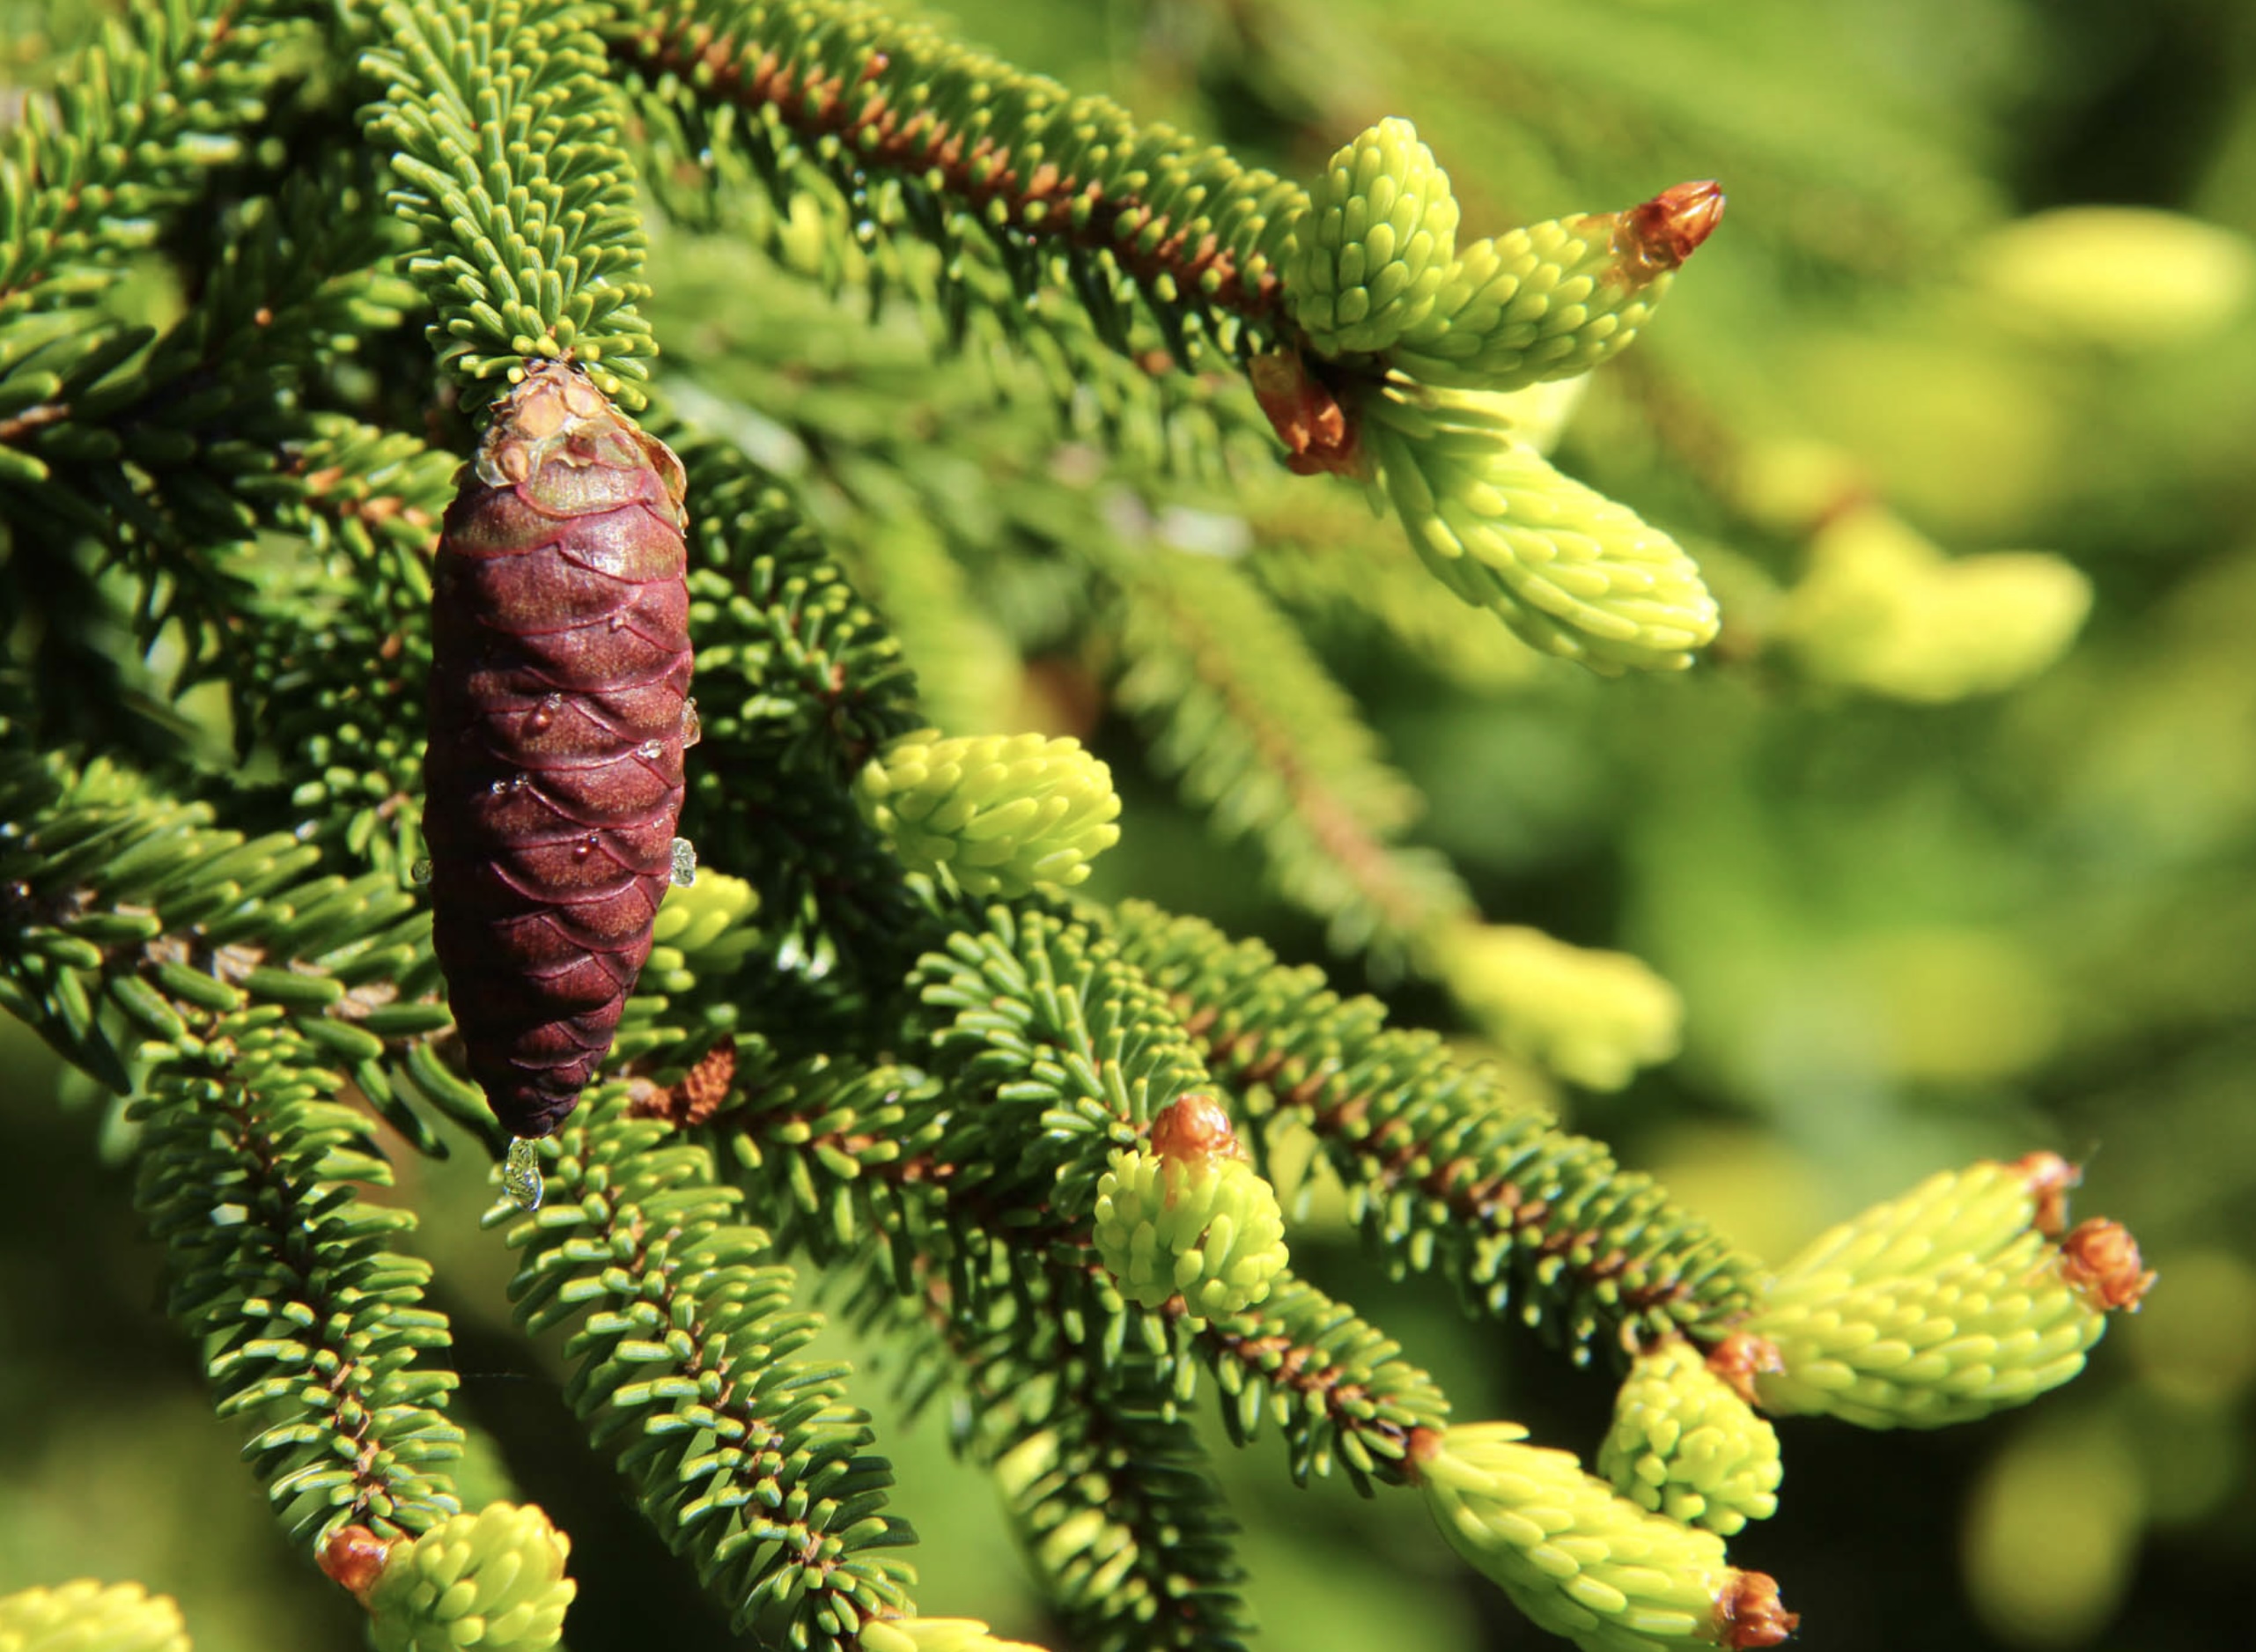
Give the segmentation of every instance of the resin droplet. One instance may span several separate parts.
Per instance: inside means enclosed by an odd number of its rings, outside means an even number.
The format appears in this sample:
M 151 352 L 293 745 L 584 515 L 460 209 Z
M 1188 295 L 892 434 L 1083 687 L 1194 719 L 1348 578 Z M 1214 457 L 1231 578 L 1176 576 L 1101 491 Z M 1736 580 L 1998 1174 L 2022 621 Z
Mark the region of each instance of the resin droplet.
M 697 853 L 693 844 L 685 837 L 676 837 L 672 840 L 670 881 L 675 887 L 687 888 L 694 884 L 697 867 Z
M 502 1176 L 503 1190 L 512 1204 L 527 1212 L 539 1209 L 543 1194 L 543 1182 L 539 1162 L 538 1142 L 526 1138 L 513 1138 L 508 1149 Z
M 685 698 L 682 714 L 682 744 L 685 749 L 697 745 L 703 737 L 695 697 Z
M 418 886 L 428 885 L 431 881 L 434 874 L 433 864 L 430 857 L 419 857 L 412 864 L 409 874 L 411 881 Z

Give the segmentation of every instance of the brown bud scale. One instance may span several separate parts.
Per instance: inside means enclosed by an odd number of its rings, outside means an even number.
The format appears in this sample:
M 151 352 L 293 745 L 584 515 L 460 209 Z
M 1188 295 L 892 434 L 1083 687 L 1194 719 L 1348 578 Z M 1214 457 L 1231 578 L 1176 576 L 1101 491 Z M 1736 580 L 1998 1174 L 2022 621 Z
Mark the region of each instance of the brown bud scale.
M 319 1550 L 316 1561 L 324 1574 L 365 1604 L 371 1589 L 380 1576 L 393 1547 L 393 1540 L 385 1539 L 365 1526 L 348 1525 L 335 1531 Z
M 1368 464 L 1350 413 L 1333 391 L 1314 374 L 1299 353 L 1288 350 L 1257 356 L 1249 365 L 1249 377 L 1257 402 L 1287 447 L 1287 468 L 1297 475 L 1333 474 L 1364 480 Z
M 1209 1095 L 1192 1093 L 1183 1095 L 1161 1109 L 1153 1121 L 1150 1134 L 1151 1150 L 1163 1159 L 1179 1162 L 1210 1162 L 1217 1158 L 1242 1157 L 1242 1150 L 1228 1112 Z
M 1721 1380 L 1751 1406 L 1758 1405 L 1755 1380 L 1759 1375 L 1782 1373 L 1786 1366 L 1778 1347 L 1766 1339 L 1746 1332 L 1735 1331 L 1729 1334 L 1709 1353 L 1706 1362 L 1709 1371 Z
M 2158 1275 L 2144 1268 L 2140 1249 L 2133 1236 L 2118 1221 L 2095 1217 L 2077 1225 L 2061 1243 L 2061 1271 L 2066 1282 L 2082 1293 L 2093 1308 L 2104 1312 L 2124 1309 L 2135 1312 Z
M 630 1103 L 630 1111 L 636 1117 L 661 1118 L 677 1127 L 692 1127 L 707 1122 L 726 1100 L 736 1073 L 738 1051 L 734 1038 L 729 1036 L 712 1047 L 675 1083 L 663 1088 L 647 1081 L 638 1081 L 641 1091 Z
M 2068 1192 L 2081 1182 L 2081 1169 L 2055 1153 L 2039 1150 L 2013 1162 L 2013 1167 L 2023 1174 L 2036 1205 L 2031 1225 L 2046 1237 L 2058 1238 L 2066 1228 Z
M 518 1136 L 542 1137 L 557 1128 L 608 1051 L 623 1007 L 651 948 L 652 921 L 671 878 L 673 840 L 682 796 L 686 696 L 690 673 L 682 468 L 669 449 L 619 414 L 586 377 L 565 365 L 540 364 L 498 404 L 476 461 L 465 468 L 436 555 L 425 829 L 431 855 L 434 941 L 472 1069 L 500 1121 Z
M 1723 215 L 1726 198 L 1721 188 L 1710 180 L 1676 185 L 1624 213 L 1615 242 L 1616 251 L 1635 270 L 1648 277 L 1678 269 L 1712 233 Z
M 1758 1571 L 1734 1570 L 1718 1602 L 1718 1637 L 1722 1647 L 1736 1649 L 1768 1648 L 1781 1644 L 1797 1629 L 1801 1616 L 1784 1608 L 1776 1582 L 1768 1575 Z

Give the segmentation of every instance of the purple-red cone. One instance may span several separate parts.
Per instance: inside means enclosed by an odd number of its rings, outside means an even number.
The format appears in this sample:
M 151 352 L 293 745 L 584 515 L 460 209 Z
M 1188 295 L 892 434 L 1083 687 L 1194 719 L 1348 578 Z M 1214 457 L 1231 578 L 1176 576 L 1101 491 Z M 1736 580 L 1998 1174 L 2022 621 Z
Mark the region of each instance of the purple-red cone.
M 447 513 L 435 565 L 425 832 L 430 846 L 435 944 L 472 1070 L 502 1124 L 520 1137 L 546 1136 L 564 1119 L 608 1049 L 625 1000 L 651 948 L 652 920 L 669 882 L 683 782 L 686 693 L 690 677 L 682 469 L 669 448 L 623 417 L 581 372 L 543 362 L 498 402 L 483 445 Z

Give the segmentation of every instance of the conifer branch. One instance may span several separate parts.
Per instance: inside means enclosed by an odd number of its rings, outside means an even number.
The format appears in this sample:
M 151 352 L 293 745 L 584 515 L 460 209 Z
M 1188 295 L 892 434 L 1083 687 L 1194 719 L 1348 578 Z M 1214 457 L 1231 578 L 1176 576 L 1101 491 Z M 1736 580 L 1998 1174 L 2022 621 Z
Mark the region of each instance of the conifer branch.
M 1040 909 L 990 907 L 984 933 L 965 930 L 950 938 L 947 955 L 928 957 L 922 967 L 922 1001 L 955 1014 L 933 1039 L 940 1069 L 968 1104 L 950 1121 L 944 1152 L 953 1169 L 953 1186 L 1002 1201 L 1031 1198 L 1059 1219 L 1076 1221 L 1087 1214 L 1110 1148 L 1134 1146 L 1159 1113 L 1180 1096 L 1207 1087 L 1206 1074 L 1160 996 L 1109 944 Z
M 381 1037 L 329 1013 L 343 1007 L 356 963 L 410 978 L 387 927 L 401 913 L 365 883 L 297 881 L 320 852 L 284 837 L 254 841 L 210 829 L 208 808 L 168 803 L 127 773 L 99 763 L 80 773 L 56 760 L 0 751 L 0 818 L 33 822 L 0 833 L 0 915 L 11 942 L 0 955 L 0 1001 L 79 1065 L 122 1092 L 135 1088 L 116 1038 L 135 1033 L 132 1058 L 148 1074 L 131 1114 L 144 1124 L 136 1201 L 167 1253 L 172 1310 L 202 1343 L 222 1413 L 259 1424 L 247 1452 L 294 1534 L 317 1537 L 347 1523 L 417 1531 L 456 1506 L 439 1464 L 456 1455 L 461 1434 L 442 1414 L 453 1375 L 421 1362 L 422 1351 L 447 1346 L 445 1319 L 421 1305 L 428 1266 L 387 1248 L 414 1216 L 363 1202 L 349 1184 L 390 1183 L 370 1117 L 338 1103 L 340 1045 L 358 1053 L 358 1072 L 383 1089 Z M 332 967 L 304 972 L 270 961 L 319 953 Z
M 917 726 L 913 676 L 901 659 L 899 645 L 853 588 L 780 483 L 734 449 L 711 439 L 684 431 L 673 438 L 700 506 L 692 521 L 694 614 L 701 638 L 699 683 L 713 670 L 733 674 L 750 688 L 740 735 L 726 704 L 700 714 L 708 737 L 740 739 L 771 768 L 848 782 L 884 742 Z
M 1647 1176 L 1622 1171 L 1597 1142 L 1566 1134 L 1505 1096 L 1490 1071 L 1458 1066 L 1432 1033 L 1389 1030 L 1375 999 L 1340 999 L 1313 970 L 1284 970 L 1259 941 L 1230 944 L 1210 926 L 1132 902 L 1120 907 L 1111 932 L 1122 950 L 1165 992 L 1202 1052 L 1259 1125 L 1294 1121 L 1312 1128 L 1353 1199 L 1368 1242 L 1404 1266 L 1444 1271 L 1471 1300 L 1500 1315 L 1516 1296 L 1520 1316 L 1587 1358 L 1589 1340 L 1603 1327 L 1631 1347 L 1681 1329 L 1712 1341 L 1752 1302 L 1744 1266 L 1700 1221 L 1674 1207 Z
M 424 856 L 422 818 L 424 693 L 431 652 L 424 615 L 430 601 L 431 551 L 458 466 L 451 454 L 340 415 L 314 413 L 282 447 L 269 520 L 304 536 L 304 588 L 276 623 L 262 627 L 252 643 L 270 692 L 250 710 L 254 723 L 301 778 L 287 799 L 321 842 L 396 878 L 409 874 Z
M 640 279 L 645 243 L 634 202 L 634 173 L 617 136 L 623 113 L 602 70 L 602 48 L 589 31 L 605 9 L 584 0 L 512 0 L 492 9 L 458 0 L 417 5 L 394 0 L 381 10 L 386 43 L 369 53 L 365 64 L 389 90 L 366 117 L 370 137 L 395 150 L 394 209 L 418 229 L 422 249 L 409 265 L 439 313 L 430 332 L 442 366 L 476 395 L 490 393 L 490 380 L 542 357 L 576 361 L 608 396 L 636 409 L 655 344 L 636 308 L 649 291 Z
M 1295 1483 L 1329 1473 L 1337 1462 L 1359 1490 L 1368 1494 L 1372 1477 L 1395 1483 L 1411 1476 L 1405 1461 L 1414 1430 L 1442 1427 L 1449 1412 L 1447 1399 L 1428 1375 L 1403 1358 L 1398 1346 L 1346 1307 L 1289 1274 L 1280 1277 L 1264 1302 L 1231 1319 L 1214 1322 L 1194 1332 L 1191 1344 L 1222 1390 L 1222 1416 L 1235 1440 L 1242 1444 L 1257 1436 L 1264 1416 L 1277 1422 L 1284 1436 Z
M 990 1454 L 1013 1526 L 1074 1644 L 1099 1652 L 1228 1652 L 1246 1645 L 1250 1624 L 1237 1589 L 1235 1531 L 1191 1425 L 1170 1415 L 1169 1393 L 1146 1361 L 1121 1362 L 1097 1386 L 1086 1379 L 1095 1362 L 1059 1349 L 1039 1367 L 1021 1357 L 974 1364 L 969 1375 L 983 1403 L 1013 1420 Z M 1046 1378 L 1038 1389 L 1025 1386 L 1037 1370 Z
M 100 760 L 83 768 L 0 747 L 0 819 L 32 823 L 0 833 L 0 883 L 14 944 L 0 966 L 0 999 L 66 1058 L 123 1095 L 133 1084 L 116 1041 L 122 1029 L 164 1042 L 185 1036 L 180 999 L 213 1012 L 233 1008 L 239 997 L 286 1011 L 297 1033 L 335 1066 L 387 1119 L 424 1151 L 439 1151 L 438 1139 L 406 1099 L 417 1092 L 476 1131 L 491 1127 L 482 1101 L 439 1058 L 434 1040 L 452 1029 L 430 948 L 428 918 L 391 874 L 302 878 L 322 859 L 321 847 L 287 832 L 253 838 L 214 825 L 210 806 L 170 800 L 134 773 Z
M 89 535 L 136 577 L 146 595 L 129 622 L 144 649 L 174 627 L 184 659 L 170 687 L 175 693 L 206 677 L 226 681 L 243 735 L 268 723 L 267 666 L 284 641 L 321 634 L 310 616 L 358 606 L 387 608 L 399 625 L 395 582 L 374 579 L 330 586 L 315 569 L 272 569 L 272 552 L 253 543 L 259 528 L 301 526 L 290 458 L 300 438 L 326 417 L 303 410 L 317 355 L 347 355 L 400 320 L 413 291 L 385 269 L 395 243 L 345 166 L 332 166 L 242 204 L 192 307 L 144 352 L 64 384 L 52 405 L 58 420 L 28 439 L 42 473 L 11 502 L 28 608 L 54 614 L 55 576 Z
M 99 41 L 81 55 L 50 100 L 30 99 L 0 160 L 0 334 L 11 365 L 3 407 L 16 419 L 33 383 L 19 375 L 23 318 L 88 306 L 123 273 L 124 255 L 150 244 L 163 218 L 188 203 L 210 172 L 236 159 L 243 132 L 264 116 L 263 97 L 279 72 L 286 45 L 305 37 L 300 22 L 264 18 L 249 0 L 159 0 L 105 23 Z
M 947 258 L 984 242 L 1023 299 L 1049 277 L 1087 307 L 1100 336 L 1131 354 L 1131 322 L 1139 307 L 1180 365 L 1192 366 L 1206 341 L 1236 361 L 1272 337 L 1281 292 L 1274 267 L 1281 226 L 1307 208 L 1305 190 L 1160 126 L 1139 129 L 1109 100 L 1082 97 L 867 5 L 816 1 L 705 0 L 663 7 L 619 24 L 609 33 L 614 53 L 677 102 L 727 104 L 746 116 L 734 137 L 754 147 L 756 166 L 780 195 L 793 168 L 804 165 L 828 177 L 869 235 L 907 232 L 934 243 Z
M 1160 1359 L 1178 1403 L 1195 1396 L 1199 1362 L 1213 1369 L 1240 1439 L 1252 1438 L 1264 1413 L 1280 1422 L 1295 1478 L 1327 1472 L 1337 1460 L 1359 1485 L 1400 1463 L 1411 1428 L 1438 1424 L 1448 1408 L 1428 1377 L 1399 1359 L 1397 1346 L 1352 1313 L 1285 1273 L 1257 1307 L 1213 1323 L 1191 1318 L 1179 1297 L 1156 1315 L 1133 1309 L 1090 1250 L 1086 1208 L 1105 1153 L 1161 1110 L 1207 1081 L 1164 1007 L 1109 943 L 1040 911 L 997 908 L 984 934 L 958 936 L 947 958 L 927 961 L 925 1000 L 957 1013 L 934 1040 L 952 1081 L 937 1088 L 911 1073 L 819 1061 L 785 1066 L 755 1058 L 714 1120 L 767 1208 L 796 1208 L 785 1230 L 822 1255 L 837 1253 L 857 1213 L 888 1240 L 892 1288 L 913 1299 L 943 1286 L 947 1311 L 978 1332 L 992 1317 L 1014 1324 L 1020 1339 L 1041 1334 L 1011 1304 L 1076 1327 L 1067 1342 L 1086 1340 L 1094 1326 L 1109 1361 L 1139 1350 Z
M 1178 1414 L 1167 1364 L 1143 1352 L 1110 1353 L 1073 1335 L 1090 1274 L 1067 1259 L 1058 1267 L 1021 1269 L 1016 1308 L 974 1316 L 960 1310 L 947 1284 L 920 1257 L 916 1270 L 923 1288 L 901 1294 L 883 1262 L 866 1268 L 852 1307 L 866 1325 L 914 1337 L 918 1353 L 900 1364 L 895 1379 L 911 1405 L 923 1405 L 946 1387 L 962 1392 L 972 1415 L 953 1435 L 956 1448 L 993 1471 L 1015 1538 L 1074 1645 L 1124 1652 L 1152 1647 L 1213 1652 L 1242 1646 L 1248 1630 L 1231 1521 L 1194 1431 Z
M 734 1628 L 766 1644 L 827 1651 L 854 1647 L 864 1621 L 903 1611 L 909 1568 L 887 1552 L 914 1540 L 907 1524 L 883 1511 L 889 1465 L 865 1450 L 872 1438 L 865 1414 L 844 1404 L 844 1368 L 793 1360 L 821 1321 L 793 1307 L 791 1270 L 769 1260 L 767 1235 L 735 1221 L 741 1195 L 714 1184 L 711 1153 L 690 1141 L 668 1142 L 669 1124 L 631 1115 L 621 1089 L 586 1105 L 553 1140 L 546 1206 L 529 1217 L 504 1202 L 488 1221 L 510 1224 L 509 1243 L 526 1253 L 510 1289 L 519 1318 L 529 1332 L 578 1321 L 565 1351 L 576 1362 L 567 1395 L 599 1448 L 614 1446 L 641 1509 L 731 1613 Z
M 1401 846 L 1400 837 L 1423 805 L 1415 790 L 1379 756 L 1376 739 L 1304 642 L 1235 570 L 1216 559 L 1156 548 L 1102 557 L 1118 594 L 1117 635 L 1125 667 L 1114 692 L 1146 727 L 1155 763 L 1179 774 L 1187 799 L 1207 808 L 1221 834 L 1251 833 L 1270 859 L 1271 874 L 1292 902 L 1327 920 L 1335 948 L 1370 951 L 1382 970 L 1422 955 L 1433 933 L 1471 911 L 1463 887 L 1440 856 Z
M 726 444 L 687 435 L 676 440 L 697 505 L 689 530 L 691 624 L 697 639 L 697 712 L 703 744 L 683 814 L 684 830 L 719 865 L 746 867 L 782 940 L 827 968 L 844 936 L 861 945 L 871 981 L 896 985 L 925 933 L 926 917 L 879 837 L 857 814 L 844 787 L 881 744 L 920 725 L 914 681 L 892 636 L 857 595 L 816 534 L 773 478 Z
M 413 1213 L 364 1202 L 348 1184 L 388 1185 L 391 1169 L 373 1147 L 373 1120 L 332 1100 L 339 1081 L 277 1006 L 251 1007 L 247 995 L 213 978 L 201 996 L 227 1011 L 173 1000 L 187 1029 L 159 1063 L 146 1097 L 131 1112 L 144 1124 L 136 1200 L 168 1254 L 169 1309 L 201 1342 L 222 1416 L 247 1416 L 260 1427 L 244 1449 L 293 1536 L 314 1538 L 355 1523 L 385 1533 L 421 1531 L 460 1505 L 439 1465 L 459 1456 L 461 1435 L 442 1412 L 457 1377 L 424 1360 L 450 1345 L 446 1318 L 423 1305 L 429 1264 L 393 1252 L 386 1242 L 416 1225 Z

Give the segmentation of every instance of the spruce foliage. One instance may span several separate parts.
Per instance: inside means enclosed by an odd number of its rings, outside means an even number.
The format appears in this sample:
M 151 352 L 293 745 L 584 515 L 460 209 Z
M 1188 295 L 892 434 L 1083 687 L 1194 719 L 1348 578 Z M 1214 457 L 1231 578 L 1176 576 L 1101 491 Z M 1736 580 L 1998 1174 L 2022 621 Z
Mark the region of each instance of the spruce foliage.
M 389 1156 L 504 1146 L 461 1061 L 420 874 L 431 550 L 490 400 L 536 362 L 568 363 L 677 450 L 686 470 L 697 737 L 682 825 L 705 872 L 672 893 L 605 1074 L 542 1153 L 543 1203 L 497 1203 L 522 1332 L 562 1331 L 568 1404 L 637 1508 L 751 1644 L 801 1652 L 994 1645 L 978 1626 L 916 1618 L 911 1525 L 852 1368 L 822 1354 L 793 1263 L 826 1275 L 915 1405 L 947 1397 L 961 1450 L 989 1470 L 1062 1634 L 1099 1652 L 1245 1645 L 1235 1530 L 1192 1417 L 1211 1402 L 1233 1442 L 1277 1436 L 1287 1474 L 1439 1508 L 1449 1536 L 1546 1626 L 1590 1645 L 1647 1645 L 1625 1586 L 1666 1603 L 1664 1644 L 1769 1645 L 1791 1614 L 1738 1615 L 1749 1581 L 1700 1533 L 1491 1427 L 1451 1450 L 1449 1399 L 1382 1327 L 1287 1265 L 1267 1176 L 1306 1144 L 1386 1269 L 1446 1277 L 1471 1313 L 1524 1322 L 1584 1364 L 1771 1339 L 1758 1398 L 1870 1424 L 1957 1420 L 2065 1380 L 2105 1321 L 2033 1191 L 1978 1250 L 1983 1337 L 2011 1340 L 2008 1267 L 2041 1267 L 2072 1349 L 1920 1407 L 1843 1316 L 1881 1300 L 1888 1332 L 1948 1340 L 1960 1295 L 1802 1267 L 1780 1289 L 1699 1217 L 1480 1063 L 1201 919 L 1064 896 L 1119 833 L 1102 763 L 983 728 L 933 728 L 933 704 L 1009 714 L 952 667 L 933 609 L 1092 655 L 1162 772 L 1353 961 L 1482 1001 L 1445 963 L 1473 899 L 1444 858 L 1410 841 L 1419 800 L 1290 613 L 1311 586 L 1277 553 L 1242 567 L 1163 543 L 1153 511 L 1173 476 L 1267 498 L 1288 467 L 1367 483 L 1449 587 L 1541 647 L 1605 670 L 1679 667 L 1715 634 L 1714 603 L 1677 543 L 1541 458 L 1515 391 L 1614 355 L 1714 220 L 1710 197 L 1572 218 L 1457 249 L 1447 175 L 1401 121 L 1343 149 L 1321 193 L 853 0 L 299 4 L 165 0 L 107 26 L 14 129 L 0 166 L 0 582 L 31 652 L 0 678 L 0 1005 L 126 1104 L 138 1210 L 166 1264 L 166 1298 L 288 1534 L 369 1609 L 380 1646 L 555 1644 L 569 1546 L 538 1510 L 462 1507 L 450 1343 Z M 820 372 L 888 387 L 886 417 L 769 373 L 794 310 L 824 316 Z M 1006 454 L 1030 430 L 1120 466 L 1112 494 Z M 1198 1180 L 1172 1180 L 1173 1133 L 1196 1106 L 1219 1119 Z M 722 261 L 780 317 L 697 314 Z M 1388 611 L 1436 622 L 1389 525 Z M 1545 1486 L 1571 1502 L 1574 1567 L 1546 1560 Z M 151 324 L 119 291 L 159 265 L 176 302 Z M 920 516 L 905 544 L 871 525 Z

